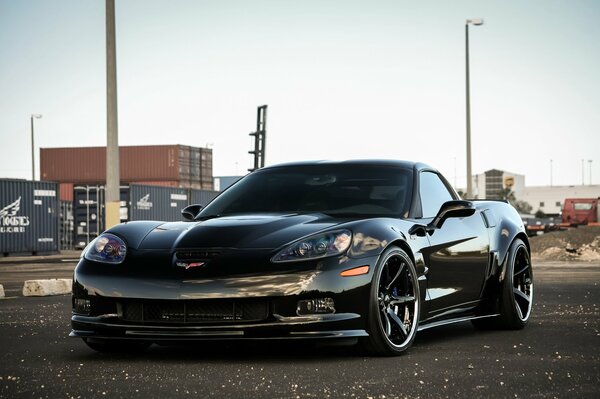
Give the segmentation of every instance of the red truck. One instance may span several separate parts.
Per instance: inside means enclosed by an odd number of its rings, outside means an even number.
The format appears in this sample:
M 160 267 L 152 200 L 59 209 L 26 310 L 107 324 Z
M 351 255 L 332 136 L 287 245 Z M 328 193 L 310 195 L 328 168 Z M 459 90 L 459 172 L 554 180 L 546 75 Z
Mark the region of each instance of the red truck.
M 564 206 L 562 212 L 562 219 L 563 225 L 567 225 L 571 226 L 578 225 L 597 225 L 600 219 L 599 198 L 567 198 L 564 202 Z

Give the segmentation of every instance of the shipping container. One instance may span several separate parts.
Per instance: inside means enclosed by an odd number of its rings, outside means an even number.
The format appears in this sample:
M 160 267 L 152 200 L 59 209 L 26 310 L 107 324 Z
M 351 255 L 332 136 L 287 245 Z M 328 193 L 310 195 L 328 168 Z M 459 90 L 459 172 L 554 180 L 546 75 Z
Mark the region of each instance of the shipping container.
M 200 190 L 191 190 L 191 204 L 199 204 L 204 207 L 214 199 L 220 192 L 216 191 Z
M 189 193 L 188 189 L 165 187 L 142 185 L 130 185 L 130 194 L 131 204 L 129 213 L 131 221 L 138 220 L 179 221 L 182 220 L 181 210 L 187 206 L 190 202 Z
M 214 178 L 214 190 L 219 191 L 223 191 L 236 182 L 245 176 L 220 176 Z
M 120 158 L 120 181 L 124 183 L 153 181 L 177 181 L 180 185 L 190 188 L 194 185 L 207 189 L 212 189 L 212 149 L 192 147 L 180 145 L 159 145 L 155 146 L 121 146 L 119 150 Z M 40 148 L 40 173 L 41 179 L 55 181 L 61 183 L 74 183 L 81 186 L 86 185 L 102 185 L 106 180 L 106 147 L 79 147 L 75 148 Z
M 132 181 L 134 182 L 129 182 L 130 185 L 134 184 L 141 185 L 157 186 L 168 187 L 184 187 L 182 186 L 181 186 L 179 181 L 146 181 L 142 182 Z
M 72 183 L 60 183 L 59 186 L 59 199 L 60 201 L 64 201 L 73 202 L 73 192 L 74 184 Z
M 195 190 L 184 188 L 132 184 L 128 186 L 121 186 L 121 222 L 143 220 L 153 220 L 169 222 L 184 220 L 180 211 L 190 204 L 200 204 L 205 206 L 217 196 L 220 192 L 205 190 Z M 74 248 L 83 248 L 105 230 L 105 217 L 104 208 L 105 190 L 104 186 L 75 186 L 74 193 L 73 219 L 74 223 Z
M 5 256 L 23 254 L 46 254 L 59 252 L 59 219 L 58 184 L 51 182 L 35 182 L 22 180 L 0 179 L 0 255 Z
M 105 214 L 104 210 L 105 198 L 105 186 L 76 186 L 74 189 L 74 197 L 73 214 L 75 224 L 74 231 L 74 246 L 79 249 L 83 248 L 96 237 L 105 230 Z M 129 186 L 121 186 L 120 193 L 120 221 L 124 222 L 128 220 L 129 195 Z

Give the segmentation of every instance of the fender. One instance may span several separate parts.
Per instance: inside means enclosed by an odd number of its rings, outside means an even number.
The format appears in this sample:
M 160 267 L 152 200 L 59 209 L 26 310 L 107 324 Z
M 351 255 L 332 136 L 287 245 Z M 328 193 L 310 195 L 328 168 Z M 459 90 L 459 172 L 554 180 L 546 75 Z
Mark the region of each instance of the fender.
M 117 225 L 105 231 L 108 233 L 115 234 L 124 240 L 127 246 L 132 248 L 137 249 L 145 237 L 153 230 L 157 227 L 165 223 L 166 222 L 154 221 L 136 221 L 132 222 L 128 222 Z

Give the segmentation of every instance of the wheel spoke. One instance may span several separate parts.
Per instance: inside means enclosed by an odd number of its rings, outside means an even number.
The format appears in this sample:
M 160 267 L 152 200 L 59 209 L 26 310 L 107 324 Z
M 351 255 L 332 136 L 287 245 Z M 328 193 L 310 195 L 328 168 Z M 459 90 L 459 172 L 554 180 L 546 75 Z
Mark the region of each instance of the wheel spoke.
M 518 313 L 519 318 L 522 320 L 523 318 L 523 313 L 519 304 L 517 300 L 516 305 L 517 306 L 515 306 Z
M 525 301 L 527 305 L 528 305 L 530 301 L 530 297 L 528 296 L 517 288 L 513 288 L 513 293 L 515 297 L 515 300 L 520 301 L 518 300 Z
M 391 324 L 389 318 L 387 317 L 387 313 L 385 309 L 383 309 L 382 312 L 382 319 L 386 320 L 385 321 L 385 327 L 384 327 L 386 335 L 389 337 L 391 337 Z
M 529 266 L 531 266 L 527 263 L 525 263 L 525 265 L 520 269 L 516 272 L 514 274 L 515 277 L 529 270 Z
M 400 275 L 402 272 L 405 266 L 405 264 L 406 263 L 402 262 L 396 274 L 386 287 L 386 290 L 389 290 L 390 288 Z
M 387 314 L 389 317 L 385 319 L 390 319 L 398 326 L 401 331 L 401 332 L 404 337 L 408 336 L 408 333 L 404 324 L 400 318 L 391 310 L 393 309 L 387 309 Z
M 528 296 L 517 288 L 513 288 L 513 292 L 515 300 L 515 305 L 519 317 L 522 321 L 524 317 L 528 310 L 530 303 L 530 297 Z
M 415 297 L 413 296 L 392 296 L 392 300 L 390 301 L 390 305 L 394 306 L 395 305 L 413 302 L 415 301 Z

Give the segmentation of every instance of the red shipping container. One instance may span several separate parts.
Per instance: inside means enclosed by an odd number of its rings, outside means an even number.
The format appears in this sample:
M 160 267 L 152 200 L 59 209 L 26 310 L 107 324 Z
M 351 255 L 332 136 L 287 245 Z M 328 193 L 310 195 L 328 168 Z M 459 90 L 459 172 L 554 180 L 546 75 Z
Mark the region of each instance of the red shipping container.
M 195 180 L 190 174 L 190 147 L 179 145 L 158 145 L 154 146 L 120 146 L 120 182 L 177 181 L 175 182 Z M 103 184 L 106 180 L 106 147 L 77 147 L 73 148 L 40 148 L 40 175 L 42 180 L 55 181 L 61 183 L 90 184 Z M 206 167 L 199 173 L 204 178 L 209 177 L 212 181 L 212 150 L 202 148 L 202 152 L 207 154 L 210 159 L 210 168 Z
M 73 200 L 73 187 L 74 187 L 73 183 L 60 183 L 59 186 L 59 197 L 60 201 L 65 201 L 72 202 Z

